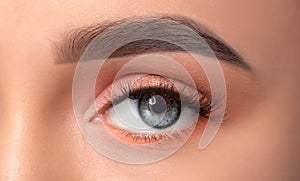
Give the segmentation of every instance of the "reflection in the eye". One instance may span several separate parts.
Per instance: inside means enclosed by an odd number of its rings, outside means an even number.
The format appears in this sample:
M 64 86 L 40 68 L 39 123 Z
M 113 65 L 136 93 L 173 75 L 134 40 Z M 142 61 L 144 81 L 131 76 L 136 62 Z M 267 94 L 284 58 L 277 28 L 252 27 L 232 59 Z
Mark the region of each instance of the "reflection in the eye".
M 97 104 L 99 109 L 98 113 L 93 117 L 91 121 L 100 121 L 103 125 L 113 136 L 122 141 L 133 144 L 151 144 L 163 140 L 175 141 L 175 138 L 179 140 L 193 130 L 193 123 L 189 120 L 193 120 L 196 115 L 207 118 L 211 110 L 210 98 L 202 91 L 196 90 L 182 82 L 162 77 L 162 76 L 150 74 L 151 75 L 128 75 L 121 78 L 110 85 L 97 97 Z

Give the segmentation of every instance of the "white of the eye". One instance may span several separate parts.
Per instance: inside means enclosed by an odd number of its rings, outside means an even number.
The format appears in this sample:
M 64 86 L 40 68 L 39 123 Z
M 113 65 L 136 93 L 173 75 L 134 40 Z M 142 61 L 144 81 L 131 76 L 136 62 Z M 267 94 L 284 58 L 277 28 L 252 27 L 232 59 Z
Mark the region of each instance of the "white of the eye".
M 138 101 L 127 98 L 127 99 L 107 110 L 108 121 L 112 126 L 126 130 L 131 132 L 140 133 L 157 133 L 164 132 L 172 130 L 177 131 L 185 128 L 189 126 L 194 124 L 195 123 L 190 121 L 195 120 L 195 116 L 198 116 L 198 113 L 193 110 L 192 109 L 185 106 L 181 108 L 181 112 L 178 121 L 169 127 L 162 129 L 156 129 L 151 127 L 145 123 L 144 122 L 140 116 L 138 112 Z

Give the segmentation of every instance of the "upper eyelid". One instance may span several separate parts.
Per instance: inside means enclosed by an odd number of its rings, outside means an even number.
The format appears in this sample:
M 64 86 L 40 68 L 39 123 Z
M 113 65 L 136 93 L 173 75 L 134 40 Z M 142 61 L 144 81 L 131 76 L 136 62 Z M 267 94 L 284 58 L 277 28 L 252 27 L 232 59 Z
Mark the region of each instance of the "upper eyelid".
M 114 85 L 119 86 L 122 84 L 122 86 L 129 86 L 123 89 L 130 89 L 130 83 L 120 83 L 125 79 L 130 79 L 131 81 L 134 80 L 134 77 L 139 77 L 143 75 L 148 75 L 144 73 L 133 73 L 135 74 L 130 74 L 124 75 L 120 78 L 114 81 L 112 81 L 116 83 L 111 83 L 104 89 L 98 94 L 97 93 L 95 101 L 96 107 L 96 109 L 92 108 L 94 107 L 89 107 L 86 114 L 87 115 L 91 116 L 99 112 L 99 108 L 102 108 L 111 104 L 116 97 L 112 97 L 112 88 L 112 84 L 116 84 Z M 183 89 L 187 89 L 191 92 L 193 89 L 195 95 L 208 95 L 204 90 L 200 90 L 189 85 L 181 81 L 174 78 L 168 77 L 168 79 L 170 79 L 175 82 L 176 82 L 177 85 L 180 85 L 178 91 L 182 93 Z M 118 89 L 118 86 L 116 90 L 115 88 L 114 91 L 116 91 L 113 95 L 122 95 L 122 90 Z M 192 96 L 192 93 L 190 93 L 190 96 Z M 201 98 L 197 99 L 200 100 Z M 198 98 L 193 98 L 196 99 Z
M 117 86 L 122 86 L 126 85 L 125 89 L 127 89 L 129 90 L 133 88 L 129 85 L 135 81 L 132 81 L 143 76 L 148 76 L 163 77 L 161 75 L 153 74 L 141 73 L 135 72 L 137 73 L 132 73 L 123 75 L 117 79 L 114 80 L 109 86 L 110 87 L 105 88 L 106 90 L 109 89 L 108 91 L 111 92 L 113 91 L 111 90 L 113 86 L 116 86 L 116 88 L 120 88 Z M 191 85 L 187 84 L 186 83 L 176 79 L 177 78 L 169 77 L 165 77 L 165 76 L 162 78 L 166 78 L 169 79 L 174 83 L 178 85 L 183 85 L 186 87 L 184 88 L 181 86 L 180 88 L 184 89 L 186 88 L 192 90 L 192 89 L 196 91 L 204 94 L 205 91 L 204 90 L 200 90 L 195 87 Z M 121 91 L 122 93 L 122 90 L 118 89 L 113 89 L 115 90 L 119 93 L 116 94 L 120 94 Z M 130 80 L 126 83 L 123 83 L 121 82 L 125 80 L 123 79 L 128 79 Z M 97 97 L 100 96 L 99 94 Z M 122 88 L 124 88 L 123 86 Z M 179 89 L 178 91 L 180 91 Z M 102 90 L 101 92 L 103 92 Z
M 138 21 L 142 22 L 150 17 L 134 17 L 110 22 L 106 23 L 104 22 L 94 25 L 77 29 L 66 34 L 62 42 L 53 42 L 54 47 L 54 51 L 57 56 L 57 63 L 70 63 L 78 61 L 80 56 L 91 40 L 101 33 L 105 30 L 121 23 L 131 21 Z M 172 20 L 185 25 L 195 30 L 208 44 L 214 52 L 217 58 L 226 62 L 230 63 L 248 70 L 251 68 L 242 58 L 242 57 L 221 39 L 202 25 L 190 19 L 185 17 L 173 16 L 168 16 L 166 17 L 157 17 L 160 19 L 165 19 Z M 121 48 L 119 53 L 117 52 L 112 56 L 116 56 L 115 57 L 139 53 L 143 52 L 144 50 L 161 51 L 183 51 L 179 48 L 169 44 L 161 45 L 160 46 L 161 42 L 154 41 L 150 42 L 147 40 L 148 42 L 143 41 L 124 46 L 127 51 L 129 46 L 132 51 L 124 52 L 124 48 Z

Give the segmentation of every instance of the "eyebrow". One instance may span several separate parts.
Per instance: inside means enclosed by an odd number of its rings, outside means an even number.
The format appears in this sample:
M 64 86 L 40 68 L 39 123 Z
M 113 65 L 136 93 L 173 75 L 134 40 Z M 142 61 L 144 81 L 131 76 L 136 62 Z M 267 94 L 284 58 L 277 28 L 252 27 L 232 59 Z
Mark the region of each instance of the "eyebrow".
M 108 29 L 116 26 L 120 24 L 128 22 L 134 20 L 143 22 L 143 20 L 150 17 L 135 17 L 118 20 L 102 22 L 87 26 L 74 29 L 64 34 L 63 35 L 62 41 L 52 42 L 53 47 L 53 51 L 55 55 L 55 63 L 61 64 L 64 63 L 75 63 L 79 61 L 80 57 L 83 53 L 91 41 L 103 32 Z M 232 48 L 223 40 L 210 30 L 201 24 L 190 19 L 185 17 L 173 16 L 174 17 L 167 16 L 169 17 L 154 17 L 156 18 L 175 21 L 176 22 L 185 25 L 193 30 L 208 44 L 210 48 L 213 52 L 216 58 L 220 60 L 237 66 L 250 71 L 251 68 L 237 52 Z M 119 48 L 112 53 L 108 58 L 115 58 L 128 56 L 152 52 L 172 52 L 185 51 L 184 49 L 178 46 L 168 42 L 159 40 L 151 39 L 144 39 L 129 43 Z M 205 56 L 209 56 L 208 54 L 202 53 Z M 181 41 L 179 39 L 175 41 Z M 159 26 L 164 26 L 160 24 Z

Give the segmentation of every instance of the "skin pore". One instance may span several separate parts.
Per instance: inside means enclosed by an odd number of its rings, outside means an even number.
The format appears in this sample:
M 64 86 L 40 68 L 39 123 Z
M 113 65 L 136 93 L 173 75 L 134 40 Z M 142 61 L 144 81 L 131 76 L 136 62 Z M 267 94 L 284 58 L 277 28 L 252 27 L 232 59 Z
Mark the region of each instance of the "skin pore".
M 283 2 L 275 0 L 242 2 L 237 0 L 223 1 L 219 0 L 207 1 L 202 0 L 148 1 L 133 0 L 129 1 L 101 1 L 86 0 L 70 1 L 66 0 L 56 1 L 14 1 L 6 0 L 0 2 L 0 150 L 0 180 L 113 180 L 117 178 L 124 180 L 160 180 L 168 178 L 172 180 L 297 180 L 299 164 L 299 146 L 298 142 L 299 132 L 299 83 L 298 79 L 300 66 L 298 62 L 300 41 L 299 2 L 291 0 Z M 79 130 L 73 111 L 72 98 L 72 82 L 76 64 L 57 64 L 52 42 L 62 41 L 65 34 L 77 28 L 88 26 L 95 23 L 132 17 L 155 16 L 173 16 L 187 17 L 206 26 L 225 41 L 243 57 L 253 70 L 249 71 L 223 62 L 221 64 L 225 77 L 228 96 L 227 105 L 228 118 L 211 144 L 203 152 L 196 149 L 206 122 L 201 122 L 185 146 L 173 155 L 164 160 L 151 164 L 138 166 L 118 163 L 107 158 L 93 149 Z M 192 63 L 184 61 L 192 58 L 185 54 L 166 53 L 172 58 L 186 68 L 197 82 L 201 82 L 202 76 Z M 122 65 L 122 60 L 117 64 L 107 64 L 100 75 L 101 90 L 112 81 L 113 75 Z

